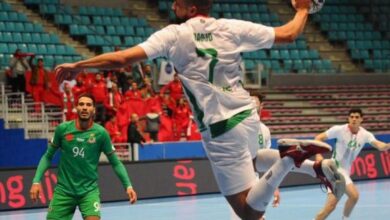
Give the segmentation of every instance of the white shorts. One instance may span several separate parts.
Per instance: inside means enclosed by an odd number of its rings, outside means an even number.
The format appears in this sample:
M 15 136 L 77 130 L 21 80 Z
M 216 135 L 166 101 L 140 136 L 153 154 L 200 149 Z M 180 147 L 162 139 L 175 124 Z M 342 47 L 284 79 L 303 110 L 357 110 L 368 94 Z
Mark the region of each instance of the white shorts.
M 346 186 L 350 184 L 353 184 L 353 182 L 350 176 L 350 173 L 345 170 L 345 169 L 340 167 L 340 168 L 337 169 L 344 177 L 345 178 Z M 328 193 L 331 193 L 331 191 L 328 187 Z
M 221 193 L 226 196 L 236 194 L 252 187 L 257 179 L 252 160 L 255 156 L 258 149 L 258 132 L 260 127 L 259 118 L 255 110 L 251 115 L 238 124 L 233 128 L 225 133 L 215 138 L 211 138 L 210 131 L 202 132 L 204 147 L 210 161 L 212 169 Z

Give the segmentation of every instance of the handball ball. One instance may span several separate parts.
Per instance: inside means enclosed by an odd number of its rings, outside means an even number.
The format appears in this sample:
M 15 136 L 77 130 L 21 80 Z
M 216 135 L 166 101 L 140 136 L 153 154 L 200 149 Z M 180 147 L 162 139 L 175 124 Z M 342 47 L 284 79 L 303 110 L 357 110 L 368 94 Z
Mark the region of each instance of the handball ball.
M 309 14 L 313 14 L 316 13 L 321 10 L 325 2 L 325 0 L 311 0 L 311 6 L 309 10 Z

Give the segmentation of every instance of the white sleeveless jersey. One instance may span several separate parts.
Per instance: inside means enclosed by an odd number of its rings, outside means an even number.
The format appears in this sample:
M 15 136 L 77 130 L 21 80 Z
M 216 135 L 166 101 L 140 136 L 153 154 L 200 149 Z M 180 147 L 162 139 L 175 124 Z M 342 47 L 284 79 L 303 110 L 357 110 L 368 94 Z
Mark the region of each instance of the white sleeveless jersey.
M 255 104 L 249 94 L 242 86 L 240 63 L 241 63 L 241 52 L 245 52 L 252 51 L 264 48 L 269 48 L 273 45 L 275 36 L 273 28 L 245 21 L 229 19 L 220 19 L 201 17 L 195 17 L 180 25 L 170 25 L 155 33 L 146 41 L 140 45 L 145 51 L 149 59 L 153 59 L 157 57 L 166 57 L 173 62 L 179 74 L 186 95 L 190 103 L 199 127 L 202 132 L 210 125 L 219 122 L 226 121 L 236 115 L 250 109 L 255 109 Z
M 366 143 L 370 144 L 377 139 L 372 134 L 362 127 L 360 127 L 357 134 L 353 134 L 350 130 L 348 124 L 342 125 L 334 126 L 327 130 L 326 133 L 328 139 L 336 139 L 335 150 L 334 148 L 332 157 L 336 160 L 336 164 L 340 167 L 344 169 L 349 173 L 353 162 L 356 158 Z

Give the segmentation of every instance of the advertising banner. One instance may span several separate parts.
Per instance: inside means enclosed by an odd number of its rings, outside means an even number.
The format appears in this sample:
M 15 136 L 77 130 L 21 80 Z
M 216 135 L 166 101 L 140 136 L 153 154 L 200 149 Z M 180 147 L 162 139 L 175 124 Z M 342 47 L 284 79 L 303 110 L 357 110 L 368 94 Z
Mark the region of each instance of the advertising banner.
M 180 160 L 158 161 L 131 163 L 125 165 L 140 199 L 160 197 L 193 195 L 211 193 L 218 193 L 218 189 L 208 160 L 204 159 L 197 160 Z M 53 196 L 55 184 L 57 182 L 56 169 L 51 169 L 47 171 L 42 179 L 42 192 L 38 204 L 33 204 L 29 197 L 29 191 L 34 173 L 36 169 L 14 169 L 12 170 L 0 170 L 0 211 L 5 210 L 11 210 L 36 207 L 46 207 Z M 360 180 L 384 178 L 390 177 L 390 153 L 386 152 L 382 152 L 372 149 L 362 151 L 353 164 L 351 173 L 354 180 Z M 124 200 L 128 199 L 122 186 L 109 164 L 99 166 L 99 185 L 101 192 L 101 197 L 103 202 Z M 291 186 L 318 183 L 318 180 L 307 175 L 301 174 L 290 173 L 283 182 L 282 186 Z

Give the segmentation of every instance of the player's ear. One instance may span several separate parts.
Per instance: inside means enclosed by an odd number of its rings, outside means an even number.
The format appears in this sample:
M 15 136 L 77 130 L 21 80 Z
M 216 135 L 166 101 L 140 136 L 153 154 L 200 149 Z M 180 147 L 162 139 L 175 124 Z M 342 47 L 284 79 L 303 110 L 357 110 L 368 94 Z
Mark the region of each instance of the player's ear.
M 198 11 L 197 7 L 193 5 L 193 7 L 192 5 L 189 9 L 189 15 L 192 16 L 196 15 L 198 12 Z

